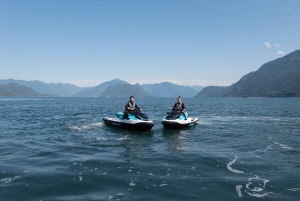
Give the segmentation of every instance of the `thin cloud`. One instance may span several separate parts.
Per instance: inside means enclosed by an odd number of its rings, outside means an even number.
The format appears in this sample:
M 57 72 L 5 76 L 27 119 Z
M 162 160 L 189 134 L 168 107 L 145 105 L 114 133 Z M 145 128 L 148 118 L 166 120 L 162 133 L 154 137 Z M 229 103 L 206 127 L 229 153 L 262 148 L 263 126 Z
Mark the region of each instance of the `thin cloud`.
M 189 85 L 187 86 L 196 85 L 207 86 L 211 83 L 207 80 L 191 80 L 173 79 L 140 79 L 132 80 L 126 79 L 125 81 L 129 82 L 131 84 L 137 84 L 135 83 L 144 84 L 151 84 L 165 82 L 170 82 L 174 84 L 183 85 Z M 221 82 L 220 84 L 222 84 Z
M 107 80 L 64 80 L 63 83 L 68 83 L 76 85 L 80 87 L 91 87 L 96 86 L 106 81 L 109 81 Z M 60 81 L 56 81 L 54 82 L 58 82 Z
M 265 42 L 264 45 L 269 48 L 271 48 L 271 44 L 269 42 Z
M 282 51 L 278 51 L 277 53 L 276 51 L 276 55 L 282 55 L 286 54 Z
M 279 44 L 275 44 L 275 47 L 279 47 Z
M 131 84 L 137 84 L 135 83 L 144 84 L 151 84 L 165 82 L 169 82 L 180 85 L 186 85 L 190 86 L 194 85 L 207 86 L 211 84 L 212 83 L 207 80 L 201 80 L 199 79 L 195 80 L 191 80 L 171 79 L 138 79 L 134 80 L 130 79 L 124 79 L 120 77 L 120 79 L 125 81 Z M 109 79 L 105 80 L 64 80 L 63 83 L 68 83 L 76 85 L 80 87 L 91 87 L 96 86 L 103 83 L 103 82 L 112 80 L 113 79 Z M 215 85 L 227 86 L 233 83 L 222 83 L 216 82 L 212 84 Z M 61 82 L 59 81 L 53 81 L 56 82 Z

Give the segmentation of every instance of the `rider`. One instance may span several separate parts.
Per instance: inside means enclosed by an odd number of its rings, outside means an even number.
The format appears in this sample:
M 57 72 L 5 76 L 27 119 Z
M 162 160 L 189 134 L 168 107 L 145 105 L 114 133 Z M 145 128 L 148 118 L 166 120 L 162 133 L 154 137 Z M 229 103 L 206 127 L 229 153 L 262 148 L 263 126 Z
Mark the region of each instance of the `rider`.
M 140 111 L 141 111 L 141 107 L 140 109 L 137 104 L 134 101 L 134 96 L 130 96 L 130 101 L 127 102 L 125 106 L 125 111 L 123 117 L 123 119 L 127 119 L 128 117 L 129 112 L 130 114 L 134 114 L 134 110 L 136 110 L 136 109 Z
M 179 101 L 175 103 L 173 107 L 174 108 L 169 108 L 172 110 L 180 110 L 180 111 L 183 115 L 186 121 L 187 119 L 187 118 L 184 112 L 185 110 L 185 106 L 183 102 L 182 101 L 181 96 L 180 96 L 176 99 Z

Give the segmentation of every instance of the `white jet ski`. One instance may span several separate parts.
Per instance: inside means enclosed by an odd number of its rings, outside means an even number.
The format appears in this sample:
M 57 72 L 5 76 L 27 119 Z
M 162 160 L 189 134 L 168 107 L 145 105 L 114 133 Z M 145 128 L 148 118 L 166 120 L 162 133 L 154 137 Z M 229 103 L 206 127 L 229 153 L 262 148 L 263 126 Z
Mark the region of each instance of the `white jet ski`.
M 151 129 L 154 125 L 153 121 L 150 120 L 147 115 L 137 110 L 135 110 L 132 115 L 131 113 L 128 114 L 128 118 L 124 119 L 123 118 L 124 113 L 120 112 L 119 111 L 116 115 L 117 117 L 112 118 L 108 117 L 104 117 L 103 120 L 105 124 L 119 127 L 124 129 L 140 131 L 150 131 Z
M 185 118 L 182 111 L 181 113 L 180 110 L 174 110 L 170 112 L 167 112 L 167 114 L 163 119 L 161 123 L 162 123 L 165 128 L 173 129 L 180 128 L 191 127 L 195 125 L 198 121 L 198 118 L 196 117 L 189 117 L 188 113 L 186 112 L 184 112 L 186 119 Z

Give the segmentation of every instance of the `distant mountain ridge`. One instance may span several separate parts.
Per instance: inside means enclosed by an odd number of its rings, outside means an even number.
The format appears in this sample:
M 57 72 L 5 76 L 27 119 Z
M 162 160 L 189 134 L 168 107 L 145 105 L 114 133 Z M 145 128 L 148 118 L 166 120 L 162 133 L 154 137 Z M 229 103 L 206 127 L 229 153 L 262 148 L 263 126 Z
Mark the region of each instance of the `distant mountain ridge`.
M 198 94 L 204 87 L 205 89 L 205 86 L 195 85 L 191 85 L 193 86 L 188 86 L 194 89 L 196 91 L 197 91 Z
M 52 94 L 52 96 L 59 96 L 66 97 L 71 96 L 77 93 L 83 89 L 83 88 L 77 86 L 72 84 L 62 83 L 48 83 L 50 84 L 40 81 L 30 81 L 20 80 L 8 79 L 6 80 L 0 80 L 0 84 L 4 84 L 4 85 L 12 82 L 28 87 L 39 93 L 44 94 Z
M 163 83 L 151 84 L 143 84 L 142 86 L 149 94 L 154 95 L 160 97 L 176 97 L 180 95 L 180 96 L 187 97 L 192 97 L 194 96 L 199 92 L 194 89 L 188 86 L 178 85 L 168 82 L 161 82 Z
M 98 97 L 105 91 L 107 87 L 112 86 L 114 86 L 120 84 L 128 84 L 127 82 L 116 78 L 112 80 L 104 82 L 103 83 L 96 86 L 92 88 L 83 90 L 74 95 L 74 97 Z
M 28 87 L 21 85 L 20 85 L 16 83 L 12 82 L 5 85 L 1 84 L 0 85 L 0 97 L 48 97 L 48 95 L 42 94 L 39 93 L 35 91 Z
M 105 91 L 100 95 L 100 98 L 127 98 L 127 99 L 132 95 L 137 98 L 142 98 L 153 97 L 153 96 L 149 94 L 144 90 L 140 84 L 130 85 L 132 84 L 127 83 L 125 84 L 120 84 L 112 86 L 107 87 Z
M 210 86 L 205 88 L 198 93 L 195 97 L 300 97 L 300 50 L 296 50 L 288 55 L 266 63 L 260 67 L 257 71 L 249 73 L 244 76 L 236 83 L 230 86 L 226 87 Z
M 79 87 L 75 85 L 71 84 L 63 83 L 47 83 L 40 81 L 30 81 L 9 79 L 5 80 L 0 80 L 0 84 L 7 84 L 13 82 L 18 84 L 24 86 L 28 87 L 37 92 L 41 94 L 47 95 L 49 97 L 55 97 L 59 96 L 64 97 L 98 97 L 108 88 L 106 87 L 115 86 L 121 84 L 130 84 L 127 82 L 116 78 L 112 80 L 104 82 L 94 87 Z M 160 97 L 175 97 L 179 96 L 188 97 L 193 97 L 203 87 L 194 85 L 195 86 L 191 86 L 178 85 L 168 82 L 161 82 L 163 83 L 151 84 L 143 84 L 142 86 L 144 90 L 150 95 Z

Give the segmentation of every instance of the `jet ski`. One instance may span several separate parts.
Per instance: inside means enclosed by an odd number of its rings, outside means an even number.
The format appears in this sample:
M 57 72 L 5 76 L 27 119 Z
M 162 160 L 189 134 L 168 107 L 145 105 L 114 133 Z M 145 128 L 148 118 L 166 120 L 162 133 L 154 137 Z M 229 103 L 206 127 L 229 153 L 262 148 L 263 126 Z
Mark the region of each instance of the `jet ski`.
M 124 129 L 140 131 L 150 131 L 151 129 L 154 125 L 153 121 L 151 121 L 147 115 L 138 110 L 134 110 L 133 112 L 128 114 L 128 118 L 124 119 L 123 120 L 124 113 L 122 112 L 118 112 L 114 118 L 106 117 L 103 118 L 104 123 L 108 125 L 116 126 Z
M 192 118 L 191 116 L 190 118 L 187 112 L 184 112 L 186 119 L 185 118 L 183 114 L 184 113 L 179 110 L 172 110 L 171 112 L 167 112 L 167 114 L 163 119 L 161 123 L 162 123 L 165 128 L 174 129 L 178 128 L 191 127 L 195 125 L 197 123 L 198 119 L 197 117 Z

